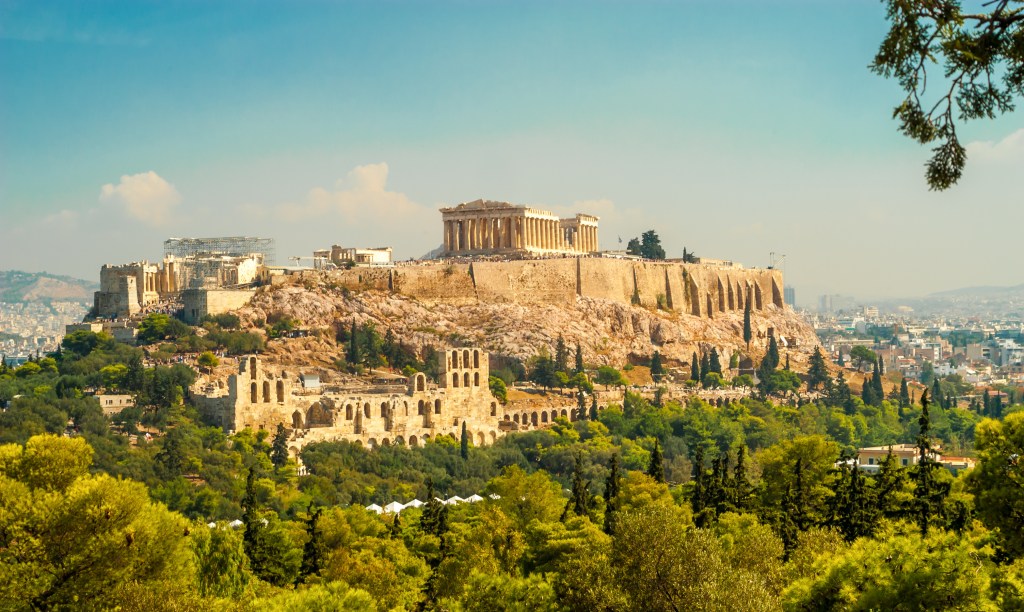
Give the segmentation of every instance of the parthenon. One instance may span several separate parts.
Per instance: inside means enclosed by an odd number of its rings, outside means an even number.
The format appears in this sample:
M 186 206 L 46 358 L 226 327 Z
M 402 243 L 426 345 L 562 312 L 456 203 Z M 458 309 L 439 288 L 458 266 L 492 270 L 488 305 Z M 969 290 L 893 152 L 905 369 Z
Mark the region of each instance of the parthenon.
M 477 200 L 441 209 L 444 229 L 444 251 L 448 254 L 483 254 L 507 252 L 519 252 L 580 254 L 598 251 L 598 217 L 579 213 L 574 218 L 562 219 L 548 211 L 502 202 Z

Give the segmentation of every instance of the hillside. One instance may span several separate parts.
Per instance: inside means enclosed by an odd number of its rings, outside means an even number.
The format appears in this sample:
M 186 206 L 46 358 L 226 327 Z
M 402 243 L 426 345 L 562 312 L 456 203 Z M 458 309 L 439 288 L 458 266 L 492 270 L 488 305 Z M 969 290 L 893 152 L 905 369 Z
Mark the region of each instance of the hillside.
M 376 290 L 353 291 L 309 282 L 302 285 L 271 286 L 257 293 L 250 304 L 237 312 L 247 327 L 257 328 L 270 317 L 286 316 L 301 322 L 301 327 L 325 330 L 319 335 L 270 343 L 267 351 L 281 364 L 330 364 L 344 352 L 334 339 L 334 330 L 355 320 L 358 324 L 373 323 L 381 333 L 390 328 L 401 342 L 418 350 L 428 346 L 479 346 L 493 353 L 527 360 L 544 347 L 551 351 L 561 334 L 569 345 L 581 344 L 588 363 L 619 366 L 648 358 L 656 350 L 661 352 L 670 366 L 689 362 L 693 352 L 715 346 L 726 360 L 733 351 L 746 352 L 742 338 L 743 311 L 722 312 L 708 318 L 626 304 L 616 301 L 578 296 L 561 304 L 469 303 L 427 302 L 396 293 Z M 793 346 L 790 352 L 794 366 L 804 363 L 818 341 L 812 329 L 794 311 L 770 305 L 752 315 L 753 340 L 750 353 L 758 360 L 766 348 L 769 327 Z
M 96 283 L 71 277 L 54 275 L 47 273 L 34 273 L 18 271 L 0 271 L 0 302 L 67 301 L 75 301 L 88 302 L 92 300 L 93 294 L 99 287 Z

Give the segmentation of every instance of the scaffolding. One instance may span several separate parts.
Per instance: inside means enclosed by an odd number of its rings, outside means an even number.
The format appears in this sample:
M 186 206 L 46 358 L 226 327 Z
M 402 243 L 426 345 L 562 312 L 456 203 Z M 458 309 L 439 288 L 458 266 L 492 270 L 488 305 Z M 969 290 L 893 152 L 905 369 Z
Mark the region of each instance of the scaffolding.
M 171 238 L 164 241 L 164 256 L 172 255 L 178 258 L 183 258 L 207 256 L 221 256 L 242 257 L 257 253 L 262 255 L 263 261 L 266 265 L 274 265 L 276 255 L 274 238 L 264 238 L 241 236 L 237 237 L 187 238 Z

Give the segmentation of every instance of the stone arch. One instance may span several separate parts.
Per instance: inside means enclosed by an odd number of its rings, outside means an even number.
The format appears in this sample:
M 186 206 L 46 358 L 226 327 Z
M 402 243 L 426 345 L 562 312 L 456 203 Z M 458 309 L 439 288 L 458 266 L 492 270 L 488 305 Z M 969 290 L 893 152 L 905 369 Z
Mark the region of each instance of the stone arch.
M 493 416 L 491 417 L 497 416 L 497 406 L 496 402 L 491 402 L 490 407 L 490 416 Z
M 497 439 L 497 435 L 495 431 L 491 430 L 489 433 L 490 440 L 491 444 L 495 443 Z
M 370 438 L 367 440 L 367 444 L 370 449 L 374 449 L 378 447 L 377 440 L 374 438 Z
M 468 372 L 464 372 L 464 382 L 463 386 L 465 387 L 469 387 L 470 385 L 470 376 Z
M 253 403 L 258 403 L 258 396 L 257 383 L 252 381 L 251 385 L 250 402 Z
M 548 421 L 548 415 L 546 411 L 541 411 L 541 419 L 540 419 L 542 423 L 547 423 Z
M 564 418 L 569 418 L 569 415 L 567 410 L 566 409 L 562 409 L 560 412 L 560 416 Z
M 250 357 L 249 360 L 250 378 L 256 378 L 257 363 L 257 359 L 254 357 Z
M 264 403 L 268 403 L 272 400 L 270 398 L 271 396 L 271 389 L 269 381 L 264 381 L 262 388 L 262 398 Z
M 473 350 L 473 367 L 476 368 L 480 368 L 480 353 L 478 349 Z
M 513 422 L 518 423 L 516 424 L 520 423 L 520 416 L 518 413 L 513 415 Z
M 484 433 L 482 432 L 477 432 L 477 446 L 484 446 L 486 443 L 486 438 Z
M 353 443 L 359 447 L 362 448 L 363 446 L 363 442 L 360 440 L 355 440 Z
M 295 410 L 292 415 L 292 425 L 294 429 L 303 429 L 303 421 L 301 411 Z
M 381 440 L 381 445 L 382 447 L 386 447 L 391 445 L 391 442 L 389 438 L 386 437 Z
M 395 445 L 398 446 L 405 446 L 406 442 L 402 436 L 397 436 L 395 439 Z
M 416 391 L 421 392 L 425 391 L 425 375 L 422 373 L 417 373 L 415 376 L 415 387 L 414 387 Z
M 455 433 L 451 432 L 446 435 L 452 440 L 455 441 L 457 441 L 457 437 L 456 437 Z
M 410 448 L 417 448 L 419 445 L 417 437 L 418 436 L 412 435 L 409 438 L 408 444 Z
M 453 349 L 451 357 L 451 364 L 452 368 L 459 368 L 459 352 Z
M 326 409 L 320 402 L 314 402 L 307 411 L 306 420 L 307 427 L 328 427 L 333 425 L 333 415 L 330 410 Z
M 353 408 L 352 404 L 347 404 L 346 407 L 345 412 L 346 416 L 346 420 L 352 420 L 353 418 Z
M 462 357 L 462 368 L 468 368 L 470 363 L 470 352 L 468 349 L 464 349 Z
M 479 387 L 480 385 L 480 376 L 479 372 L 475 372 L 473 376 L 473 386 Z
M 556 410 L 552 410 L 551 412 L 551 416 L 550 421 L 553 422 L 558 418 L 558 411 Z
M 276 397 L 278 403 L 284 403 L 285 400 L 284 395 L 284 380 L 278 380 L 276 384 L 276 391 L 277 399 Z
M 424 404 L 424 400 L 420 399 L 418 402 L 417 414 L 420 415 L 424 415 L 425 413 Z
M 441 414 L 441 409 L 442 405 L 440 399 L 435 399 L 434 404 L 434 413 L 437 414 Z
M 457 373 L 453 373 L 452 376 L 452 384 L 453 388 L 455 388 L 459 387 L 459 374 Z
M 366 402 L 363 407 L 363 413 L 365 418 L 371 418 L 371 412 L 370 403 Z

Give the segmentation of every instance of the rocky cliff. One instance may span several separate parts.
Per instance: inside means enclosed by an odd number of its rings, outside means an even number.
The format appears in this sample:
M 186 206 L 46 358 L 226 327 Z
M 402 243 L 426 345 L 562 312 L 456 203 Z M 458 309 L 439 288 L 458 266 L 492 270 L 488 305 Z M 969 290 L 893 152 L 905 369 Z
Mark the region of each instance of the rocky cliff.
M 264 288 L 238 313 L 250 328 L 274 316 L 286 316 L 300 321 L 304 328 L 322 331 L 309 337 L 270 342 L 267 353 L 282 364 L 329 365 L 345 352 L 334 340 L 335 324 L 372 322 L 382 334 L 389 328 L 401 342 L 419 350 L 426 346 L 479 346 L 495 354 L 530 359 L 543 347 L 552 352 L 559 334 L 571 345 L 581 344 L 587 364 L 620 366 L 649 357 L 656 349 L 672 363 L 688 363 L 693 352 L 716 347 L 722 355 L 724 364 L 733 351 L 748 352 L 742 338 L 743 310 L 725 310 L 708 317 L 626 303 L 620 300 L 585 297 L 568 293 L 563 300 L 532 303 L 484 301 L 460 294 L 449 300 L 438 299 L 424 300 L 393 291 L 375 289 L 357 290 L 341 287 L 326 277 Z M 793 310 L 770 302 L 752 313 L 753 338 L 749 353 L 758 360 L 766 349 L 769 329 L 773 331 L 797 368 L 818 343 L 813 330 Z

